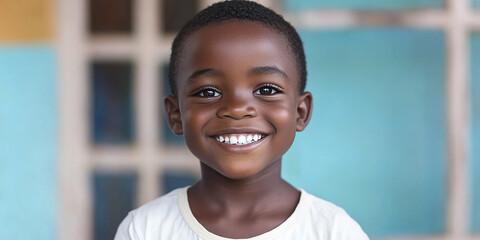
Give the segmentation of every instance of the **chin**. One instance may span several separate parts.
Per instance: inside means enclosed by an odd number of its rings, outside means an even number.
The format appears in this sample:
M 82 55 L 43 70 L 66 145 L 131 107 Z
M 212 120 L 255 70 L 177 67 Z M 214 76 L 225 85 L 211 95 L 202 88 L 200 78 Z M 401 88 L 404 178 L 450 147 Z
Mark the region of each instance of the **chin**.
M 251 167 L 242 168 L 238 166 L 234 167 L 224 168 L 219 171 L 216 171 L 219 173 L 223 176 L 230 179 L 235 180 L 239 180 L 248 178 L 254 176 L 259 173 L 258 169 L 253 168 L 250 166 Z
M 224 171 L 219 173 L 226 178 L 234 180 L 239 180 L 248 178 L 256 174 L 249 171 L 233 171 L 235 172 L 229 171 Z

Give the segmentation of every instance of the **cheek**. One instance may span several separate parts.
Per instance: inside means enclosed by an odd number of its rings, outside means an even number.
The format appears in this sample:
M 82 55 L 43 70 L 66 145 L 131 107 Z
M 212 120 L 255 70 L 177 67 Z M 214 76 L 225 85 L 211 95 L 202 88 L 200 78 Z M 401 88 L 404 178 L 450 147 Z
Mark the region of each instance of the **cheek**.
M 196 145 L 198 148 L 203 141 L 198 140 L 205 137 L 204 126 L 207 124 L 211 117 L 211 110 L 201 108 L 200 106 L 195 108 L 186 108 L 182 109 L 182 120 L 183 134 L 187 145 L 190 150 L 195 153 L 196 152 Z
M 183 128 L 184 131 L 193 131 L 198 133 L 199 129 L 206 123 L 211 116 L 211 109 L 204 107 L 200 106 L 197 104 L 189 103 L 191 102 L 187 101 L 183 103 L 181 107 Z
M 271 106 L 268 112 L 269 113 L 267 120 L 274 126 L 275 130 L 276 138 L 277 140 L 276 145 L 284 151 L 286 152 L 292 144 L 295 137 L 296 131 L 296 113 L 295 108 L 292 104 L 286 103 L 282 103 L 284 104 L 280 104 L 273 108 Z

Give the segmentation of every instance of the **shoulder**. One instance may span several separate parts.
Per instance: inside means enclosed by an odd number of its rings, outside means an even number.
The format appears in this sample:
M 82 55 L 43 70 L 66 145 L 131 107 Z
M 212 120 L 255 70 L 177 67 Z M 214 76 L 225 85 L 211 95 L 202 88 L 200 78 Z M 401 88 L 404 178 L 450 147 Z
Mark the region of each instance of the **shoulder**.
M 179 195 L 186 191 L 187 188 L 179 188 L 144 205 L 132 211 L 127 215 L 118 228 L 115 240 L 132 239 L 145 239 L 145 235 L 147 232 L 158 231 L 165 226 L 171 225 L 172 222 L 177 222 L 182 219 L 178 204 Z
M 319 229 L 323 229 L 323 231 L 327 232 L 331 239 L 345 239 L 366 240 L 368 237 L 357 222 L 343 209 L 328 201 L 319 198 L 302 190 L 302 194 L 304 198 L 304 209 L 309 217 L 308 221 L 311 221 L 311 224 L 316 225 Z
M 167 194 L 160 197 L 152 201 L 147 203 L 136 209 L 131 212 L 131 214 L 138 218 L 139 217 L 164 216 L 173 213 L 175 213 L 175 209 L 178 209 L 178 199 L 180 194 L 184 191 L 186 191 L 186 188 L 180 188 L 172 191 Z
M 350 218 L 344 209 L 341 208 L 330 202 L 317 197 L 303 190 L 302 191 L 302 196 L 304 201 L 305 207 L 309 212 L 310 214 L 323 219 L 330 221 L 335 220 L 339 218 L 346 218 L 346 217 Z

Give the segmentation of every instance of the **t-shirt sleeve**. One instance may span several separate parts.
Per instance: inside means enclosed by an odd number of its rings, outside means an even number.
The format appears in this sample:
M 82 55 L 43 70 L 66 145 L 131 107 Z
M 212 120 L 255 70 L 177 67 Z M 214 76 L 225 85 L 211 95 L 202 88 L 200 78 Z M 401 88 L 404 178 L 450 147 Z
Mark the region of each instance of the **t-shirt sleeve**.
M 133 214 L 131 211 L 123 221 L 122 221 L 117 230 L 114 240 L 138 240 L 139 238 L 136 233 L 133 219 Z
M 357 222 L 350 217 L 345 211 L 344 213 L 336 216 L 332 233 L 332 240 L 369 240 L 369 238 Z

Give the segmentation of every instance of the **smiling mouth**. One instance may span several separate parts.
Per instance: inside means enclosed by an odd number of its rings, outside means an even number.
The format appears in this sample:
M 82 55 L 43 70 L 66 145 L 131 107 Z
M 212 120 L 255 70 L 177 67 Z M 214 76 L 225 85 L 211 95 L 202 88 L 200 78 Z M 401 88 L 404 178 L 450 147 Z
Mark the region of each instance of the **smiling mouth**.
M 244 145 L 256 142 L 260 140 L 265 137 L 265 135 L 257 133 L 247 133 L 245 134 L 224 134 L 217 136 L 214 137 L 216 141 L 227 144 L 232 145 Z

